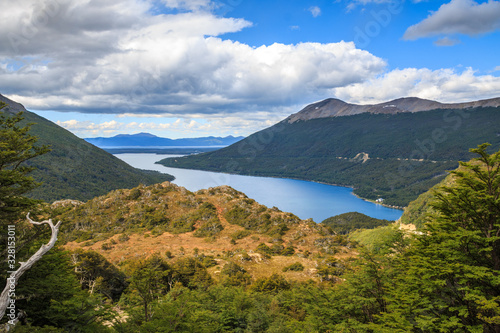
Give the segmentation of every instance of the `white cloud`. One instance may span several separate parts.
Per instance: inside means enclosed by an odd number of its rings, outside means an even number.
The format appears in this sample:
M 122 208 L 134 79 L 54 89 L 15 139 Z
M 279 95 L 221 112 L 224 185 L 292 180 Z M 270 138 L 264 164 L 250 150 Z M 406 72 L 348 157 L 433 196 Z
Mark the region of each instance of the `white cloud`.
M 316 18 L 317 17 L 321 15 L 321 9 L 317 6 L 313 6 L 309 8 L 310 13 L 311 11 L 312 16 Z
M 122 115 L 114 121 L 104 122 L 67 121 L 60 124 L 84 136 L 133 130 L 133 126 L 158 131 L 214 132 L 250 134 L 286 117 L 312 101 L 334 96 L 355 102 L 382 101 L 391 98 L 414 95 L 442 100 L 469 99 L 473 96 L 499 96 L 498 77 L 481 76 L 471 70 L 460 73 L 450 70 L 405 69 L 386 72 L 387 63 L 382 59 L 356 47 L 353 42 L 282 44 L 278 43 L 256 47 L 223 38 L 225 34 L 250 28 L 252 23 L 240 18 L 226 18 L 213 14 L 208 8 L 214 5 L 206 0 L 192 1 L 162 0 L 178 14 L 154 14 L 150 1 L 134 0 L 45 0 L 5 0 L 8 11 L 0 11 L 0 92 L 32 109 Z M 144 117 L 131 122 L 129 117 Z M 179 122 L 164 121 L 177 117 Z
M 332 94 L 339 98 L 355 103 L 378 103 L 398 98 L 411 96 L 440 101 L 441 102 L 460 102 L 490 98 L 500 96 L 500 78 L 495 76 L 487 75 L 477 76 L 473 70 L 469 68 L 461 72 L 450 69 L 431 70 L 427 69 L 406 68 L 401 70 L 398 69 L 362 83 L 355 84 L 345 87 L 333 89 Z
M 449 3 L 443 4 L 437 11 L 432 13 L 424 20 L 408 28 L 404 34 L 403 38 L 407 40 L 411 40 L 438 35 L 463 34 L 471 36 L 494 31 L 500 29 L 500 1 L 491 0 L 480 4 L 473 0 L 453 0 Z
M 112 136 L 118 134 L 133 134 L 141 131 L 151 133 L 163 137 L 173 138 L 188 137 L 196 137 L 214 135 L 220 136 L 235 135 L 242 135 L 247 136 L 266 127 L 271 126 L 284 118 L 291 113 L 297 110 L 297 105 L 293 110 L 289 109 L 271 112 L 255 112 L 252 116 L 244 118 L 234 115 L 222 115 L 216 116 L 208 120 L 201 118 L 176 118 L 150 119 L 150 121 L 139 122 L 122 120 L 118 121 L 113 120 L 105 122 L 98 123 L 91 121 L 82 121 L 74 119 L 65 121 L 56 121 L 58 125 L 71 131 L 80 137 Z
M 250 27 L 251 23 L 243 19 L 219 17 L 205 10 L 166 15 L 153 15 L 143 1 L 135 0 L 104 0 L 97 2 L 82 0 L 52 0 L 58 4 L 40 25 L 24 19 L 22 8 L 35 8 L 37 1 L 24 0 L 21 5 L 11 0 L 15 11 L 9 14 L 0 13 L 0 24 L 5 32 L 0 37 L 0 63 L 8 64 L 21 57 L 29 59 L 26 65 L 19 68 L 0 67 L 0 91 L 6 94 L 22 96 L 19 100 L 30 108 L 95 113 L 155 113 L 182 116 L 193 114 L 207 114 L 248 112 L 255 108 L 260 110 L 279 105 L 298 104 L 325 96 L 329 89 L 362 81 L 382 72 L 386 65 L 385 61 L 365 51 L 356 48 L 353 43 L 343 42 L 326 44 L 306 43 L 291 45 L 276 43 L 255 48 L 245 44 L 220 38 L 221 35 Z M 20 33 L 24 39 L 18 44 L 10 45 L 6 35 Z M 33 35 L 23 35 L 22 23 L 35 28 Z M 188 1 L 170 1 L 169 6 L 185 6 Z M 198 1 L 196 7 L 203 7 L 206 1 Z

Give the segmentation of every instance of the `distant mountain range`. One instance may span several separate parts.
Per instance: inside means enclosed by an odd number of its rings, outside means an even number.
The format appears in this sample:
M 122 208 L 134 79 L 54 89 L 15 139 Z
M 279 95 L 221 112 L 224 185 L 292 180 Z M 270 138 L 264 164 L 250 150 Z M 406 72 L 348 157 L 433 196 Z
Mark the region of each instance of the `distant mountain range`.
M 215 147 L 228 146 L 245 138 L 241 136 L 239 137 L 228 136 L 224 137 L 216 137 L 212 136 L 208 137 L 174 139 L 172 139 L 159 137 L 148 133 L 139 133 L 137 134 L 120 134 L 113 137 L 109 137 L 85 138 L 86 141 L 100 148 L 136 147 Z
M 29 161 L 30 165 L 35 166 L 36 170 L 31 174 L 35 180 L 44 183 L 30 193 L 33 197 L 51 202 L 60 199 L 73 199 L 85 201 L 97 196 L 105 194 L 112 190 L 124 188 L 131 188 L 141 184 L 151 184 L 173 180 L 173 176 L 156 172 L 140 170 L 132 167 L 114 156 L 76 136 L 61 127 L 46 119 L 26 110 L 24 106 L 0 95 L 0 100 L 8 105 L 0 111 L 10 113 L 24 112 L 24 124 L 33 123 L 30 133 L 38 137 L 38 145 L 49 144 L 52 151 Z
M 492 143 L 491 151 L 500 150 L 500 98 L 464 103 L 447 104 L 416 98 L 403 98 L 375 105 L 354 105 L 335 99 L 329 99 L 309 105 L 275 125 L 253 134 L 230 146 L 212 152 L 159 161 L 165 166 L 261 176 L 269 176 L 309 180 L 353 187 L 356 195 L 373 200 L 382 198 L 387 205 L 404 206 L 444 178 L 447 170 L 455 169 L 460 162 L 475 157 L 467 151 L 484 142 Z

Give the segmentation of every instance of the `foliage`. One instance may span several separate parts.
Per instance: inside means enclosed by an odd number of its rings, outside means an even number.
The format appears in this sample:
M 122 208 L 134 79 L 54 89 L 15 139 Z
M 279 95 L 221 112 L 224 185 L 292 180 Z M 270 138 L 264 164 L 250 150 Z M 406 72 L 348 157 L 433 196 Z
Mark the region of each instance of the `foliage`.
M 273 292 L 275 293 L 284 290 L 288 290 L 291 286 L 289 282 L 281 275 L 277 274 L 273 274 L 270 276 L 257 279 L 251 287 L 251 290 L 258 292 Z
M 233 233 L 231 236 L 232 239 L 237 240 L 242 239 L 252 234 L 250 230 L 240 230 Z
M 202 289 L 206 288 L 212 284 L 213 280 L 211 276 L 207 271 L 206 268 L 200 260 L 196 258 L 189 257 L 185 257 L 177 260 L 173 265 L 173 278 L 184 286 L 193 289 L 199 288 Z
M 321 222 L 324 225 L 331 228 L 335 233 L 344 235 L 349 233 L 357 229 L 372 229 L 381 226 L 385 226 L 391 223 L 391 221 L 373 218 L 357 212 L 351 212 L 342 214 L 328 218 Z
M 0 111 L 0 220 L 2 224 L 8 221 L 12 222 L 21 217 L 19 216 L 37 203 L 33 200 L 26 197 L 28 193 L 40 185 L 34 180 L 30 174 L 34 171 L 34 167 L 27 165 L 27 161 L 47 153 L 50 149 L 45 145 L 36 145 L 38 138 L 32 135 L 30 131 L 32 124 L 21 125 L 22 120 L 24 119 L 22 113 L 11 115 Z M 6 105 L 0 102 L 0 110 Z
M 500 152 L 489 156 L 486 152 L 487 144 L 471 150 L 479 156 L 476 160 L 461 164 L 461 168 L 452 172 L 453 182 L 436 190 L 432 204 L 433 212 L 424 226 L 423 233 L 408 237 L 387 237 L 385 242 L 379 242 L 379 246 L 363 251 L 361 257 L 352 267 L 352 272 L 344 276 L 346 282 L 339 287 L 338 311 L 351 319 L 340 324 L 338 328 L 363 331 L 397 332 L 416 331 L 445 332 L 497 332 L 500 328 L 500 309 L 499 305 L 500 285 L 499 270 L 500 198 Z
M 393 243 L 401 238 L 401 233 L 394 224 L 389 226 L 374 228 L 376 229 L 358 230 L 353 232 L 349 235 L 349 239 L 367 248 L 371 251 L 376 253 L 384 250 L 386 245 Z
M 229 223 L 238 225 L 256 232 L 280 237 L 288 230 L 290 225 L 298 223 L 300 220 L 294 215 L 290 213 L 283 214 L 280 212 L 278 213 L 272 210 L 267 209 L 263 206 L 259 207 L 259 209 L 255 209 L 254 202 L 245 202 L 245 205 L 235 206 L 227 212 L 224 216 Z
M 228 262 L 230 263 L 225 264 L 220 273 L 225 276 L 221 283 L 226 286 L 247 286 L 251 284 L 251 277 L 245 269 L 233 262 Z
M 151 310 L 152 302 L 159 299 L 161 295 L 165 294 L 172 286 L 172 273 L 169 265 L 158 256 L 153 256 L 146 260 L 141 260 L 134 263 L 132 275 L 130 281 L 129 292 L 138 296 L 143 307 L 144 321 L 148 321 L 152 315 Z
M 452 172 L 455 183 L 449 186 L 444 186 L 434 194 L 435 201 L 431 204 L 436 213 L 424 227 L 424 233 L 406 255 L 401 265 L 411 278 L 408 282 L 411 289 L 405 288 L 405 303 L 398 304 L 395 311 L 405 314 L 408 322 L 416 322 L 415 327 L 426 327 L 435 330 L 475 331 L 494 332 L 500 330 L 500 280 L 498 272 L 500 271 L 500 152 L 490 155 L 486 153 L 487 143 L 470 150 L 480 156 L 470 162 L 461 162 L 461 168 Z M 411 314 L 404 312 L 403 306 L 419 306 L 419 311 Z
M 27 315 L 27 320 L 31 325 L 40 327 L 48 326 L 63 328 L 67 331 L 78 332 L 101 332 L 105 329 L 98 323 L 106 313 L 106 307 L 102 305 L 100 299 L 89 294 L 81 289 L 71 263 L 69 253 L 55 247 L 38 261 L 35 265 L 22 276 L 16 289 L 16 294 L 20 296 L 16 301 L 16 308 L 25 311 Z M 37 250 L 40 244 L 33 244 L 32 251 Z
M 199 223 L 200 223 L 193 236 L 200 237 L 209 237 L 214 236 L 224 229 L 218 217 L 216 207 L 212 204 L 208 202 L 204 202 L 197 211 L 193 214 L 192 219 Z
M 122 293 L 127 286 L 125 274 L 122 272 L 108 261 L 100 254 L 94 251 L 78 249 L 71 254 L 72 260 L 75 267 L 75 271 L 83 289 L 89 290 L 90 294 L 99 293 L 115 302 L 118 301 Z
M 292 271 L 303 271 L 304 269 L 304 267 L 300 262 L 296 262 L 287 266 L 282 269 L 283 272 Z

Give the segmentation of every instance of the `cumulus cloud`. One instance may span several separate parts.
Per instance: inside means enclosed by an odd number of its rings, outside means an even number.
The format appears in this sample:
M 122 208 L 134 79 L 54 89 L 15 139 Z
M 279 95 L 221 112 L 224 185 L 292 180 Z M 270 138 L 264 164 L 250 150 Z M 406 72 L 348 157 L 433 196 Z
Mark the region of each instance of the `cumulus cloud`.
M 329 43 L 274 44 L 255 47 L 220 37 L 227 33 L 236 32 L 251 26 L 251 22 L 242 19 L 217 16 L 206 10 L 153 15 L 145 2 L 137 0 L 103 0 L 95 3 L 82 0 L 48 0 L 42 3 L 34 0 L 12 1 L 13 11 L 0 13 L 0 27 L 5 31 L 0 38 L 0 89 L 4 94 L 21 96 L 20 101 L 31 108 L 94 113 L 155 113 L 176 116 L 202 113 L 207 114 L 247 112 L 257 109 L 271 108 L 278 105 L 291 105 L 315 99 L 326 94 L 331 88 L 359 82 L 382 72 L 386 65 L 385 61 L 365 51 L 358 49 L 350 42 Z M 165 1 L 169 7 L 186 7 L 188 3 L 198 8 L 208 5 L 206 1 Z M 9 36 L 15 39 L 15 43 L 9 43 Z
M 333 89 L 333 93 L 339 98 L 347 100 L 355 103 L 378 103 L 397 98 L 411 96 L 443 102 L 462 102 L 474 100 L 485 99 L 500 96 L 500 78 L 490 75 L 476 76 L 474 70 L 469 68 L 461 72 L 451 69 L 430 70 L 425 68 L 422 69 L 410 68 L 404 69 L 397 69 L 362 83 L 359 83 L 344 87 Z
M 313 6 L 309 8 L 309 10 L 311 13 L 313 17 L 317 17 L 321 15 L 321 11 L 320 7 L 316 6 Z
M 407 40 L 411 40 L 438 35 L 463 34 L 471 36 L 494 31 L 500 29 L 500 1 L 491 0 L 480 4 L 473 0 L 452 0 L 451 2 L 442 5 L 437 11 L 432 13 L 424 20 L 408 28 L 405 33 L 403 38 Z
M 81 137 L 112 136 L 118 134 L 134 134 L 138 132 L 143 131 L 154 134 L 159 136 L 172 138 L 177 137 L 195 137 L 212 135 L 215 133 L 220 136 L 233 135 L 248 135 L 256 131 L 266 127 L 271 126 L 281 119 L 276 116 L 278 114 L 270 115 L 266 112 L 258 112 L 251 117 L 245 118 L 230 115 L 221 117 L 214 117 L 208 121 L 198 118 L 166 118 L 162 121 L 143 121 L 139 122 L 135 121 L 130 122 L 125 119 L 118 121 L 114 120 L 97 123 L 92 121 L 80 121 L 75 119 L 55 122 L 60 126 L 67 129 Z
M 0 11 L 0 92 L 32 109 L 122 115 L 113 122 L 61 122 L 77 133 L 115 133 L 132 130 L 132 126 L 159 131 L 163 129 L 190 131 L 214 131 L 249 134 L 284 118 L 312 101 L 334 96 L 354 102 L 377 100 L 413 95 L 449 100 L 469 97 L 477 92 L 478 96 L 499 94 L 497 78 L 479 75 L 471 70 L 460 73 L 450 70 L 403 69 L 386 72 L 387 65 L 384 60 L 355 46 L 353 42 L 284 44 L 279 43 L 254 47 L 224 38 L 226 34 L 252 28 L 252 23 L 240 18 L 223 17 L 213 13 L 214 3 L 207 0 L 157 0 L 154 6 L 167 6 L 172 10 L 159 11 L 152 5 L 153 1 L 133 0 L 4 0 L 7 11 Z M 125 118 L 144 116 L 144 120 L 131 123 Z M 176 125 L 160 118 L 181 119 Z M 366 5 L 370 0 L 359 0 Z

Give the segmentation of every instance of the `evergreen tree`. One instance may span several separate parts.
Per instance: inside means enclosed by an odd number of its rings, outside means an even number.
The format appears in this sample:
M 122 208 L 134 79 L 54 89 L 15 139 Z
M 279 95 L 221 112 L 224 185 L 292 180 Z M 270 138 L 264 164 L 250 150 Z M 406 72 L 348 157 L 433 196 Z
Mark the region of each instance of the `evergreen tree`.
M 0 111 L 0 220 L 3 224 L 15 221 L 30 208 L 36 204 L 35 200 L 26 197 L 24 195 L 39 185 L 29 174 L 34 168 L 24 163 L 35 157 L 47 153 L 49 150 L 47 146 L 35 146 L 37 138 L 29 134 L 31 124 L 20 126 L 20 122 L 23 120 L 22 113 L 10 115 Z M 6 106 L 2 103 L 0 109 Z
M 398 275 L 393 281 L 394 287 L 390 294 L 387 312 L 381 316 L 380 324 L 387 329 L 438 332 L 500 332 L 500 161 L 500 152 L 490 155 L 486 151 L 488 143 L 470 150 L 480 156 L 470 162 L 462 163 L 460 168 L 452 172 L 455 181 L 452 185 L 443 187 L 434 194 L 435 200 L 432 206 L 436 212 L 425 226 L 423 234 L 417 237 L 415 242 L 404 255 L 399 258 Z

